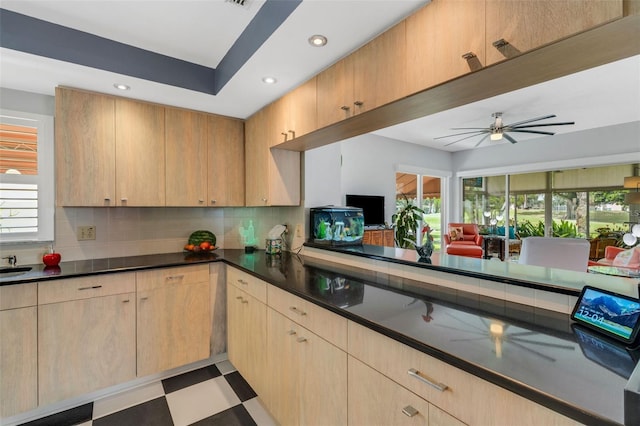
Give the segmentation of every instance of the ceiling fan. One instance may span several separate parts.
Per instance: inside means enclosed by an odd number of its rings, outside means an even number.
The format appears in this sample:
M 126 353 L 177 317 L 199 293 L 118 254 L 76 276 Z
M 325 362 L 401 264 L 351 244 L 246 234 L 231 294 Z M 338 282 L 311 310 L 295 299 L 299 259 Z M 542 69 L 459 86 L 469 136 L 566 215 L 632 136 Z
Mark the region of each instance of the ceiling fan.
M 485 135 L 476 143 L 475 148 L 488 138 L 493 141 L 501 140 L 503 137 L 513 144 L 518 141 L 507 133 L 530 133 L 544 135 L 554 135 L 554 132 L 535 130 L 529 128 L 565 125 L 572 125 L 576 122 L 541 123 L 535 124 L 528 124 L 538 121 L 556 117 L 556 115 L 548 115 L 509 124 L 503 124 L 502 117 L 502 112 L 496 112 L 492 114 L 494 122 L 486 128 L 452 128 L 452 130 L 469 130 L 469 131 L 438 137 L 433 139 L 441 139 L 464 135 L 468 135 L 444 145 L 449 146 L 467 139 L 482 135 Z

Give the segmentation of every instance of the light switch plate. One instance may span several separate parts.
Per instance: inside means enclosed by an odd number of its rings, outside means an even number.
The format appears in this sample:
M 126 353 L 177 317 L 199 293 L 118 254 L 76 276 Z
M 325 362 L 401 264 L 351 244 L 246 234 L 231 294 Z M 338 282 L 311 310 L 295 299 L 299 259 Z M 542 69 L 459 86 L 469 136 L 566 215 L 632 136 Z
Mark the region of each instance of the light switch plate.
M 96 238 L 96 227 L 92 225 L 90 226 L 81 226 L 77 227 L 77 240 L 80 241 L 91 240 L 95 240 Z

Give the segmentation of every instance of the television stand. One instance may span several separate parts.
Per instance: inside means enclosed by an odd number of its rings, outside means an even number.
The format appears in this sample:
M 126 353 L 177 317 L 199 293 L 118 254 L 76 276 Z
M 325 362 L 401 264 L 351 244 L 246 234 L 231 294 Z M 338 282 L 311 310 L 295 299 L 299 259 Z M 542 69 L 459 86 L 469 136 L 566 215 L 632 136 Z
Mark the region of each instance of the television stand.
M 374 245 L 390 247 L 394 247 L 394 230 L 391 228 L 369 228 L 364 230 L 363 241 L 362 239 L 363 244 L 370 245 Z

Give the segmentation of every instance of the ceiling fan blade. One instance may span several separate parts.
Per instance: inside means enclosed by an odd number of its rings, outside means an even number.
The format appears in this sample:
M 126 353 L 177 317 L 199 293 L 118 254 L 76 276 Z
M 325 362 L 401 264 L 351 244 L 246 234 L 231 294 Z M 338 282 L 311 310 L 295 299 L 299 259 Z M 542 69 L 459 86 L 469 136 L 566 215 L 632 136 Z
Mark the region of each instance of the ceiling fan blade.
M 554 114 L 531 119 L 520 121 L 521 122 L 511 123 L 504 126 L 507 127 L 511 127 L 540 120 L 557 117 L 555 116 L 557 115 Z
M 514 130 L 510 130 L 510 132 L 527 133 L 539 134 L 548 135 L 552 135 L 556 134 L 552 132 L 538 131 L 534 130 L 518 129 L 512 129 Z
M 474 148 L 477 147 L 491 135 L 489 134 L 487 134 L 479 140 L 474 147 Z
M 517 143 L 517 140 L 516 140 L 512 137 L 507 134 L 508 133 L 503 133 L 503 137 L 513 144 Z
M 573 125 L 576 123 L 574 122 L 561 122 L 557 123 L 554 123 L 536 124 L 517 126 L 509 126 L 509 128 L 514 129 L 518 128 L 539 127 L 553 126 L 562 125 Z
M 446 144 L 443 146 L 449 146 L 456 143 L 460 142 L 464 140 L 472 138 L 480 135 L 482 133 L 478 133 L 471 135 L 454 141 Z
M 479 130 L 477 131 L 487 130 L 486 126 L 481 128 L 451 128 L 451 130 Z
M 483 131 L 476 131 L 464 132 L 453 134 L 448 135 L 434 138 L 434 140 L 446 138 L 463 135 L 470 134 L 478 135 L 489 131 L 486 129 L 481 130 Z

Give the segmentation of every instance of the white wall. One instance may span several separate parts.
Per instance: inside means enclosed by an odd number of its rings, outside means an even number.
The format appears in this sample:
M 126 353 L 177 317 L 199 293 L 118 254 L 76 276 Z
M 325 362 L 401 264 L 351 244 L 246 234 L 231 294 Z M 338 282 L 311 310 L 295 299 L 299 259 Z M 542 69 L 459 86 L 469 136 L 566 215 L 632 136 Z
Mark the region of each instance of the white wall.
M 370 134 L 353 138 L 309 151 L 305 152 L 305 189 L 306 199 L 305 208 L 331 204 L 344 206 L 346 194 L 376 195 L 385 195 L 385 215 L 387 222 L 391 223 L 391 217 L 395 210 L 395 171 L 406 171 L 419 170 L 425 173 L 432 171 L 434 175 L 439 176 L 451 170 L 451 157 L 450 153 Z

